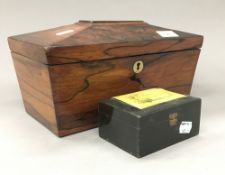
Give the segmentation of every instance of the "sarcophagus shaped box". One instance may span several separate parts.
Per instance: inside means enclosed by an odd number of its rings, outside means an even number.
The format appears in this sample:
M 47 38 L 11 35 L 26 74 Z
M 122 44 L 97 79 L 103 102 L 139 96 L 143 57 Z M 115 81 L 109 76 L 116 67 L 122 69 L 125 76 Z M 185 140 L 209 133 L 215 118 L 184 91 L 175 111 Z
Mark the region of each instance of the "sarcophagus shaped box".
M 141 21 L 81 21 L 74 24 L 37 32 L 9 37 L 8 39 L 25 107 L 27 112 L 43 124 L 58 136 L 63 136 L 96 127 L 97 125 L 97 107 L 99 100 L 105 99 L 109 97 L 132 92 L 151 87 L 160 87 L 180 93 L 189 94 L 191 89 L 193 78 L 203 39 L 202 36 L 154 26 Z

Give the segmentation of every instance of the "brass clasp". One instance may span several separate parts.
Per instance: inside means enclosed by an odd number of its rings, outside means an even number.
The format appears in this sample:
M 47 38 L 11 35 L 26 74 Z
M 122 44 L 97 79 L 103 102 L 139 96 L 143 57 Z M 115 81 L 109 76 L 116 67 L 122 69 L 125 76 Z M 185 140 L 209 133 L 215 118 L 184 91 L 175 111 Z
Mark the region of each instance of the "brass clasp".
M 169 124 L 171 127 L 176 126 L 178 119 L 178 113 L 172 113 L 170 114 L 169 115 Z

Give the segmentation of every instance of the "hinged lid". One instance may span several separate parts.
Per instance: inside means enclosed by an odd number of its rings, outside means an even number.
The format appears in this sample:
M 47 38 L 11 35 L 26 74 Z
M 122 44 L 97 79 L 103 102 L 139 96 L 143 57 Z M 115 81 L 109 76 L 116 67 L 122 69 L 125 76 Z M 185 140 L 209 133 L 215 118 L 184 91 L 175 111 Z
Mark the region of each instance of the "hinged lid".
M 89 61 L 106 59 L 110 58 L 132 56 L 138 55 L 181 50 L 196 48 L 200 48 L 202 44 L 203 38 L 202 36 L 169 29 L 167 29 L 151 25 L 142 21 L 80 21 L 72 25 L 68 25 L 52 29 L 15 36 L 9 37 L 9 44 L 12 51 L 45 64 L 56 64 L 69 63 L 83 61 Z

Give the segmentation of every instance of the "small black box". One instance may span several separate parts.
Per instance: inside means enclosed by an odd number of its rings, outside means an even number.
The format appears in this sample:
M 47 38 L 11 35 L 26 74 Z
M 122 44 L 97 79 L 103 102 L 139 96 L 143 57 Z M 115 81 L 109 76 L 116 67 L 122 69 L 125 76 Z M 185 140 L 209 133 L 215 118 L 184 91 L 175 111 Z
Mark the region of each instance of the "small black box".
M 100 102 L 99 107 L 99 136 L 112 143 L 135 156 L 139 158 L 183 140 L 187 139 L 196 135 L 199 133 L 201 106 L 201 99 L 179 94 L 159 88 L 155 88 L 115 97 Z

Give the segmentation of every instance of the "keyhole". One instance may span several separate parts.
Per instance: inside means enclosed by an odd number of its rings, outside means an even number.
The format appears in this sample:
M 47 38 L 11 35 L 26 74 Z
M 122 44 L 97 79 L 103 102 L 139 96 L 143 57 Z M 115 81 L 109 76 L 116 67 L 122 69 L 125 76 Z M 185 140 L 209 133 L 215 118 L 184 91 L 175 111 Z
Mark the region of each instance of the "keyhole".
M 137 70 L 141 69 L 140 68 L 140 63 L 138 61 L 137 66 Z
M 139 73 L 143 70 L 144 64 L 142 61 L 136 61 L 133 66 L 133 70 L 135 73 Z

